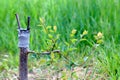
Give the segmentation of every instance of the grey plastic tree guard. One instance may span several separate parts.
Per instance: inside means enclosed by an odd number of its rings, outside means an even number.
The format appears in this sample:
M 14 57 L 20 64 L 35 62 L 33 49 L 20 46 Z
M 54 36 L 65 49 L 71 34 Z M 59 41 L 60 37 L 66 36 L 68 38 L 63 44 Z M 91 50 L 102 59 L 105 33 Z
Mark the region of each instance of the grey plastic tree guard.
M 18 47 L 24 47 L 29 48 L 29 41 L 30 31 L 28 30 L 18 30 L 18 39 L 19 39 L 18 43 Z

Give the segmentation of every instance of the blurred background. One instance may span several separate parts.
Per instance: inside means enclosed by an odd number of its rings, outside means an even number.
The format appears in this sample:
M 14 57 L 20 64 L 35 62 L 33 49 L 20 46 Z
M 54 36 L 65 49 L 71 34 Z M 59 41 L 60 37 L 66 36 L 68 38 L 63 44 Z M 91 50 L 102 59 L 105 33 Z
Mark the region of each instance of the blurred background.
M 21 0 L 3 0 L 5 1 L 0 1 L 0 43 L 0 51 L 3 52 L 13 52 L 14 55 L 18 51 L 17 42 L 17 23 L 15 17 L 15 13 L 19 14 L 21 25 L 21 26 L 25 28 L 26 27 L 27 17 L 28 16 L 32 17 L 31 18 L 31 40 L 31 44 L 35 49 L 42 44 L 38 41 L 40 40 L 35 37 L 41 36 L 39 30 L 38 31 L 39 27 L 37 26 L 39 23 L 39 18 L 44 18 L 47 25 L 52 25 L 50 26 L 56 25 L 58 28 L 58 32 L 63 36 L 61 37 L 66 38 L 69 33 L 70 30 L 74 28 L 78 30 L 78 35 L 85 29 L 89 31 L 89 36 L 90 38 L 92 33 L 93 34 L 99 31 L 103 32 L 105 37 L 105 40 L 110 41 L 113 39 L 114 39 L 116 43 L 119 43 L 120 41 L 120 32 L 119 28 L 120 22 L 120 8 L 119 10 L 120 4 L 119 6 L 120 1 L 118 0 L 108 0 L 110 1 L 104 0 L 73 0 L 43 0 L 25 0 L 27 1 Z

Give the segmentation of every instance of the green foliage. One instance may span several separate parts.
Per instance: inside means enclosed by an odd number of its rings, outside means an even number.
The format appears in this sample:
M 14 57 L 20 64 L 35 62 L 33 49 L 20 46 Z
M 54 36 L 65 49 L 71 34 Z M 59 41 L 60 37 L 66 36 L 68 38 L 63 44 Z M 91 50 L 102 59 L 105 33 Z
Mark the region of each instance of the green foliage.
M 113 39 L 112 41 L 110 41 L 113 42 L 109 45 L 105 45 L 103 48 L 99 48 L 99 53 L 102 53 L 98 55 L 100 56 L 97 56 L 99 63 L 98 61 L 98 65 L 101 69 L 100 68 L 100 73 L 109 75 L 110 77 L 110 79 L 115 80 L 119 80 L 120 78 L 119 77 L 120 73 L 119 75 L 120 67 L 119 69 L 120 63 L 119 64 L 120 55 L 118 51 L 119 51 L 119 45 L 113 45 L 115 44 Z
M 101 32 L 97 33 L 99 34 L 94 35 L 95 37 L 96 41 L 92 42 L 91 41 L 87 39 L 88 31 L 84 30 L 82 34 L 81 33 L 79 37 L 76 37 L 77 30 L 76 29 L 72 29 L 72 30 L 69 35 L 68 34 L 69 39 L 68 41 L 64 40 L 60 40 L 62 36 L 57 32 L 57 26 L 48 26 L 45 24 L 45 20 L 41 18 L 40 19 L 40 24 L 37 26 L 40 26 L 40 29 L 45 38 L 46 39 L 42 40 L 43 38 L 39 39 L 43 41 L 42 44 L 43 42 L 43 49 L 41 50 L 46 51 L 47 51 L 51 52 L 50 56 L 48 55 L 46 59 L 47 60 L 42 59 L 41 58 L 40 63 L 41 61 L 47 64 L 45 65 L 48 66 L 52 66 L 52 69 L 55 70 L 57 69 L 58 70 L 62 68 L 68 68 L 66 69 L 71 70 L 75 67 L 83 64 L 83 63 L 88 61 L 88 57 L 85 56 L 87 55 L 85 55 L 81 57 L 81 56 L 82 55 L 77 52 L 81 49 L 79 48 L 81 47 L 77 46 L 78 44 L 82 45 L 80 44 L 85 44 L 86 45 L 84 46 L 88 46 L 92 49 L 93 48 L 95 49 L 92 51 L 96 51 L 96 47 L 97 48 L 101 43 L 96 42 L 99 40 L 102 40 L 103 42 L 103 36 Z M 70 74 L 72 75 L 70 76 L 73 76 L 78 79 L 79 78 L 75 75 L 76 73 L 74 72 Z M 64 75 L 60 78 L 66 79 L 67 77 L 66 73 L 65 75 L 63 74 Z M 58 50 L 61 52 L 59 53 L 53 53 L 54 50 Z M 84 57 L 83 61 L 77 61 L 81 58 L 82 58 Z M 93 55 L 89 55 L 89 59 L 90 61 L 90 56 L 91 56 Z M 64 64 L 59 64 L 62 62 L 64 62 Z M 41 54 L 37 54 L 38 56 Z M 97 40 L 96 38 L 100 38 L 98 39 Z M 87 44 L 84 43 L 89 43 Z M 97 44 L 98 46 L 96 46 Z M 62 67 L 59 67 L 60 66 Z

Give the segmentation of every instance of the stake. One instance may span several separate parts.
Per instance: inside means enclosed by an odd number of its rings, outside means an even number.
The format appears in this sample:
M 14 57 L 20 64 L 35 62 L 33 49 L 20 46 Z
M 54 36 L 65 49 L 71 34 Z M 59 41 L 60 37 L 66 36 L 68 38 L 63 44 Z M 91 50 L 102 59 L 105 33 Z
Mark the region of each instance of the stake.
M 18 15 L 16 13 L 16 17 L 18 25 L 18 40 L 19 38 L 18 43 L 18 47 L 20 48 L 20 52 L 19 65 L 19 80 L 28 80 L 28 69 L 27 65 L 28 59 L 28 55 L 29 41 L 30 29 L 29 24 L 30 26 L 30 17 L 28 17 L 28 20 L 27 29 L 24 29 L 24 30 L 20 28 L 20 23 Z

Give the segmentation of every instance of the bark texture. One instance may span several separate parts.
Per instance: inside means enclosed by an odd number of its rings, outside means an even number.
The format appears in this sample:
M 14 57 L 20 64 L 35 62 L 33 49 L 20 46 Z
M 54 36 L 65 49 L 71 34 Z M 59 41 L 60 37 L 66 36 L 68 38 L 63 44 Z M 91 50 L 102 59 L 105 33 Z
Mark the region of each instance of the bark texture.
M 28 71 L 27 64 L 28 60 L 27 62 L 28 58 L 28 55 L 27 48 L 22 48 L 24 47 L 20 48 L 20 58 L 19 63 L 20 61 L 19 68 L 19 80 L 28 80 Z

